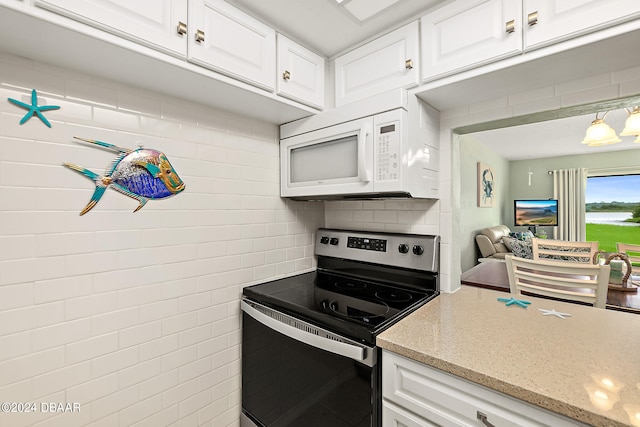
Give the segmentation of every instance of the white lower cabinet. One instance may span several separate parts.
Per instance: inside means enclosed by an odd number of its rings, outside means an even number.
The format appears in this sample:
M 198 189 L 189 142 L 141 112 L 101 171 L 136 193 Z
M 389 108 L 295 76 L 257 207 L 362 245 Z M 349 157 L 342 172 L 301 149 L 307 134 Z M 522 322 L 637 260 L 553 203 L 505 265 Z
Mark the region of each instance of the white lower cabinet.
M 437 426 L 447 427 L 468 426 L 523 427 L 564 427 L 587 426 L 579 422 L 510 397 L 444 372 L 384 350 L 382 371 L 383 381 L 383 427 L 414 427 Z
M 382 427 L 437 427 L 437 425 L 406 410 L 393 404 L 386 400 L 383 401 L 382 416 Z

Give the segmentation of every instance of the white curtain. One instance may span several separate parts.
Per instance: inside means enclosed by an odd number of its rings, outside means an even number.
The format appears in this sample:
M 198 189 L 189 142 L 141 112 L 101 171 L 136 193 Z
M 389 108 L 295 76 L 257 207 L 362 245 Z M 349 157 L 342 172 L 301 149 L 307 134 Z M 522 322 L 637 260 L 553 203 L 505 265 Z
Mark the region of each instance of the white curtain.
M 585 210 L 587 171 L 585 168 L 574 168 L 576 169 L 553 170 L 554 186 L 554 198 L 558 199 L 558 225 L 554 231 L 554 239 L 570 241 L 586 241 Z

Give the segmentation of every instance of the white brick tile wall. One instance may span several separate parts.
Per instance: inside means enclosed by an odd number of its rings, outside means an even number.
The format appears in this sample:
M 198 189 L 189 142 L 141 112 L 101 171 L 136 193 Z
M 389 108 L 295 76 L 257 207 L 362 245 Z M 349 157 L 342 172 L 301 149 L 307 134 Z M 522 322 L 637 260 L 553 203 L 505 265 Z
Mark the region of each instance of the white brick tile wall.
M 38 91 L 40 105 L 59 105 L 62 109 L 45 113 L 53 127 L 48 129 L 36 117 L 19 126 L 23 111 L 7 102 L 0 102 L 0 336 L 0 396 L 8 400 L 53 399 L 82 403 L 82 414 L 45 414 L 19 423 L 42 426 L 77 425 L 108 426 L 123 425 L 154 426 L 168 424 L 227 426 L 237 424 L 239 409 L 237 371 L 240 357 L 239 304 L 242 286 L 313 268 L 315 262 L 310 249 L 314 231 L 324 224 L 324 203 L 287 202 L 279 198 L 279 165 L 278 130 L 276 126 L 65 69 L 0 52 L 0 98 L 30 99 L 31 87 Z M 78 215 L 94 191 L 91 181 L 61 166 L 63 162 L 74 162 L 101 174 L 115 157 L 114 153 L 73 140 L 74 136 L 96 139 L 135 149 L 138 143 L 164 151 L 186 184 L 186 191 L 167 200 L 151 201 L 139 212 L 132 213 L 138 202 L 109 190 L 94 209 L 82 217 Z M 236 377 L 232 386 L 220 385 Z M 211 396 L 230 393 L 216 401 Z

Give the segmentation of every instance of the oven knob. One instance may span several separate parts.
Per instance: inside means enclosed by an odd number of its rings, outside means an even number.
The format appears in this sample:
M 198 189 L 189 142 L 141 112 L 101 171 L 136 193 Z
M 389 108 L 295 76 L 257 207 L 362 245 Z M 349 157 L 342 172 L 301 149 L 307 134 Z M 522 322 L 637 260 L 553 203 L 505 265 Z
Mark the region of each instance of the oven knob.
M 414 245 L 413 248 L 413 253 L 416 255 L 421 255 L 424 253 L 424 249 L 422 246 L 418 245 Z
M 398 246 L 398 251 L 403 254 L 405 254 L 409 252 L 409 245 L 403 243 Z
M 335 237 L 333 237 L 331 238 L 329 243 L 332 245 L 338 245 L 339 239 Z
M 329 242 L 329 238 L 326 236 L 322 236 L 320 239 L 320 243 L 323 244 L 328 244 Z

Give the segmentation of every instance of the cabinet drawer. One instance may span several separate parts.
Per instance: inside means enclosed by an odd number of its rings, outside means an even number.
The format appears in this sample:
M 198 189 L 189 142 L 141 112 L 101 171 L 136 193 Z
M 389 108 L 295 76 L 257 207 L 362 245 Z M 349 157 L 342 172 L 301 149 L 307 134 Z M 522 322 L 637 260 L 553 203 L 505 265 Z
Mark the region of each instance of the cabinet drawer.
M 482 425 L 477 413 L 485 414 L 487 421 L 497 427 L 536 427 L 547 426 L 554 427 L 585 426 L 578 422 L 493 391 L 433 368 L 385 351 L 383 355 L 383 398 L 440 426 L 471 426 Z
M 385 400 L 383 401 L 382 416 L 382 427 L 437 427 L 437 425 L 428 421 Z

